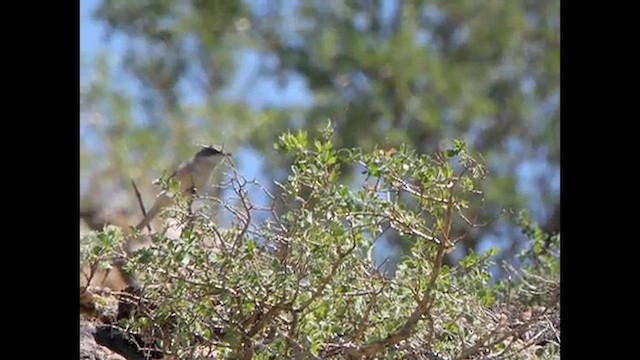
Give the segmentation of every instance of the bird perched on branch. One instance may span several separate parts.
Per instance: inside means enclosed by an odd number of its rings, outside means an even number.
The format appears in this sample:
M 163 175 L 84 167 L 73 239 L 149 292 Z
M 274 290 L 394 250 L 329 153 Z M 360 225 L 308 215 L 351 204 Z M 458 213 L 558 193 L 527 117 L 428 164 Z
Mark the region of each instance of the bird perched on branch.
M 179 184 L 179 196 L 191 196 L 200 192 L 205 188 L 210 179 L 214 169 L 227 157 L 231 155 L 218 146 L 202 146 L 192 159 L 179 165 L 169 178 L 175 178 Z M 139 231 L 148 226 L 151 221 L 159 214 L 161 210 L 173 204 L 175 200 L 172 194 L 165 190 L 160 193 L 148 213 L 146 213 L 142 221 L 136 226 L 136 230 Z M 130 292 L 134 292 L 140 288 L 136 273 L 124 269 L 125 257 L 120 257 L 114 261 L 115 267 L 119 269 L 124 281 L 128 286 L 125 291 Z M 136 244 L 141 241 L 137 238 L 132 238 L 126 244 L 124 250 L 128 257 L 136 248 Z M 139 193 L 133 182 L 139 201 Z
M 179 183 L 179 194 L 183 196 L 189 196 L 197 193 L 203 190 L 209 181 L 213 171 L 220 162 L 225 158 L 231 155 L 218 146 L 203 146 L 194 156 L 190 161 L 180 164 L 170 177 L 176 179 Z M 136 226 L 136 230 L 141 230 L 147 226 L 157 215 L 161 210 L 168 206 L 172 205 L 175 199 L 165 190 L 159 194 L 152 207 L 140 223 Z

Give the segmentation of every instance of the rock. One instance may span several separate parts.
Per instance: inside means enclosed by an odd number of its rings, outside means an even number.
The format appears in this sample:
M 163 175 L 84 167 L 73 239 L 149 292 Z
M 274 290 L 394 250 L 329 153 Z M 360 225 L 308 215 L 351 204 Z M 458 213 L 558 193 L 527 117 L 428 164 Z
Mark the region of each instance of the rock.
M 158 359 L 162 358 L 162 354 L 158 351 L 151 351 L 149 354 L 139 348 L 142 347 L 149 347 L 153 344 L 145 344 L 141 337 L 138 335 L 132 335 L 127 333 L 116 327 L 109 325 L 101 325 L 96 327 L 94 338 L 97 343 L 106 347 L 122 355 L 128 360 L 135 360 Z
M 90 322 L 81 320 L 80 323 L 80 355 L 79 359 L 84 360 L 127 360 L 124 357 L 97 343 L 96 342 L 94 337 L 96 332 L 96 326 Z

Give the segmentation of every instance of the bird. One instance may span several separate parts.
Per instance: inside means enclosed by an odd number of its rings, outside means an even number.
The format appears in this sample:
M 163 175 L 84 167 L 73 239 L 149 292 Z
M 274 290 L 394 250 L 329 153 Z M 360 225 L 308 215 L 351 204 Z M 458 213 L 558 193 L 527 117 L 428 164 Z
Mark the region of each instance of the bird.
M 226 158 L 231 156 L 231 153 L 225 152 L 220 146 L 212 145 L 202 145 L 200 150 L 194 155 L 192 159 L 179 165 L 168 179 L 175 178 L 179 183 L 179 196 L 191 196 L 200 192 L 205 188 L 208 183 L 215 168 Z M 125 266 L 126 258 L 130 256 L 139 245 L 135 245 L 141 241 L 136 237 L 130 239 L 125 245 L 124 250 L 126 254 L 115 259 L 114 266 L 119 269 L 124 281 L 127 286 L 123 291 L 135 294 L 140 290 L 140 284 L 137 276 L 133 271 L 125 270 Z M 161 210 L 173 204 L 176 199 L 166 189 L 159 194 L 150 210 L 144 217 L 141 222 L 136 225 L 136 231 L 141 231 L 159 214 Z
M 179 195 L 183 196 L 187 196 L 200 193 L 206 186 L 210 180 L 213 171 L 223 160 L 232 154 L 224 151 L 221 146 L 212 145 L 203 146 L 194 156 L 191 160 L 180 164 L 168 179 L 174 178 L 178 180 L 179 184 Z M 173 204 L 175 199 L 167 190 L 160 192 L 153 205 L 141 222 L 134 228 L 139 231 L 145 228 L 158 214 L 163 209 Z

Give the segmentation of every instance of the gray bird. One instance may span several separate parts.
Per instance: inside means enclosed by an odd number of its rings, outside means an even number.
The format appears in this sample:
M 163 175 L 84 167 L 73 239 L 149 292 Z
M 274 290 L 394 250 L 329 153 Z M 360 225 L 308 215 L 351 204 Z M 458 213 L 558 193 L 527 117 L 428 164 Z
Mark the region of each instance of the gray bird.
M 201 192 L 208 183 L 216 166 L 221 163 L 223 159 L 231 155 L 223 151 L 221 147 L 215 146 L 203 146 L 190 161 L 182 163 L 169 178 L 175 177 L 179 183 L 179 194 L 182 196 L 191 196 L 192 194 Z M 175 200 L 167 191 L 163 191 L 158 196 L 154 204 L 141 222 L 135 227 L 139 231 L 146 227 L 157 215 L 161 210 L 173 204 Z M 121 257 L 115 260 L 114 264 L 120 271 L 124 280 L 128 286 L 125 291 L 134 293 L 141 288 L 138 279 L 135 273 L 124 269 L 125 258 Z M 135 241 L 129 241 L 125 246 L 125 251 L 128 257 L 136 247 Z
M 215 146 L 203 146 L 203 148 L 194 155 L 193 159 L 178 166 L 178 167 L 170 177 L 178 179 L 180 195 L 185 196 L 189 196 L 194 193 L 199 193 L 206 187 L 216 166 L 226 157 L 232 155 L 223 151 L 221 147 Z M 173 204 L 174 200 L 166 191 L 162 191 L 158 196 L 154 204 L 141 222 L 135 227 L 139 231 L 146 227 L 157 215 L 161 210 Z

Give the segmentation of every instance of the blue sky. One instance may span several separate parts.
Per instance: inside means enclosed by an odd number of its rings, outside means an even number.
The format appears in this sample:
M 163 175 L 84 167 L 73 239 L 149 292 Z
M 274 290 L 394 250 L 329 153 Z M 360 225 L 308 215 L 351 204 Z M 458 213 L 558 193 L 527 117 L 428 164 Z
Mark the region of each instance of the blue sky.
M 88 53 L 96 52 L 99 48 L 99 41 L 100 26 L 90 18 L 90 12 L 96 5 L 98 1 L 90 0 L 82 0 L 80 3 L 80 42 L 81 56 L 85 56 Z
M 91 13 L 100 2 L 96 0 L 80 0 L 80 45 L 81 59 L 91 59 L 98 51 L 116 51 L 123 48 L 122 45 L 122 40 L 115 36 L 114 40 L 109 43 L 103 41 L 104 29 L 101 24 L 92 19 Z

